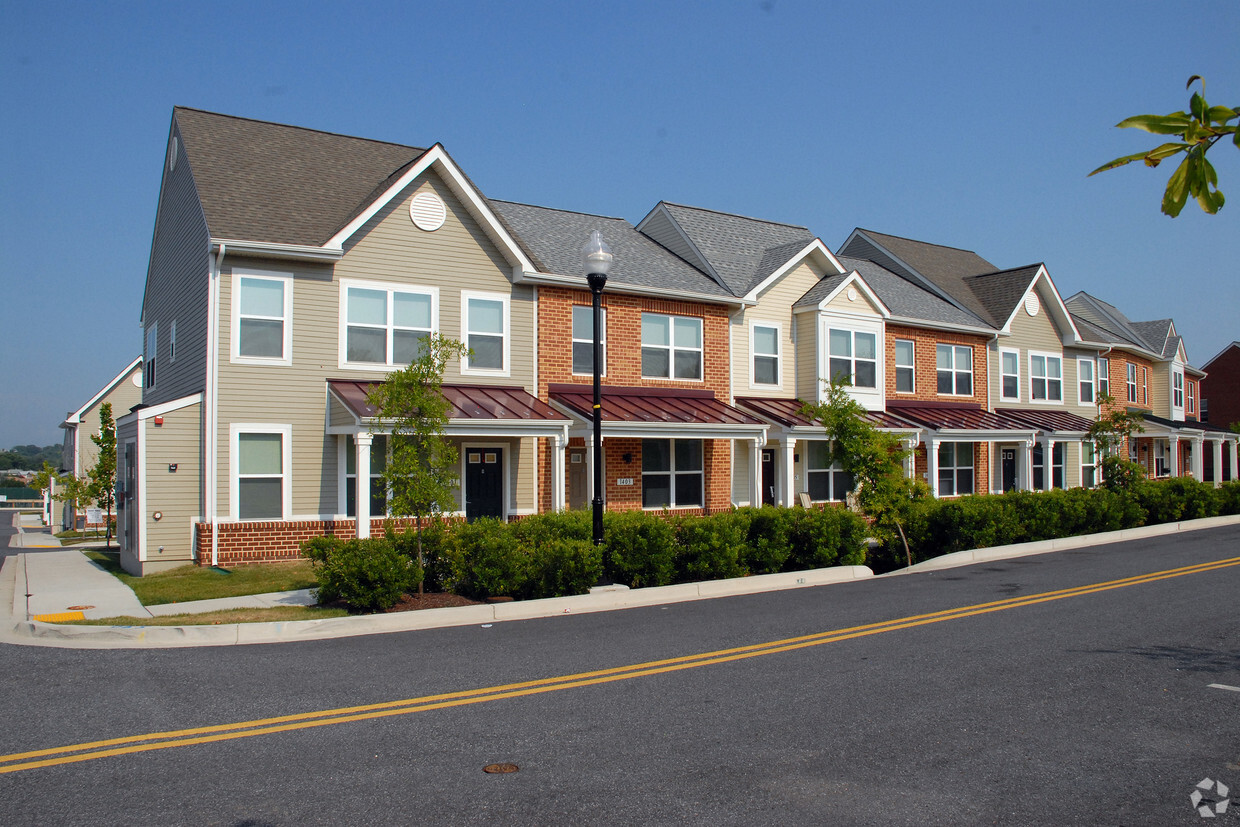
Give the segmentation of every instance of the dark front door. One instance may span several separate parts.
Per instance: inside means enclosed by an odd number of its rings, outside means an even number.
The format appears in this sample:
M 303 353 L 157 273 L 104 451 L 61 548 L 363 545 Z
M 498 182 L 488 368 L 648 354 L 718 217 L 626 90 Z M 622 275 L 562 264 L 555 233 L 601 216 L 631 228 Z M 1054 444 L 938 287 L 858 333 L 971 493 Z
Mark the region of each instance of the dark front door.
M 776 500 L 775 495 L 775 449 L 762 449 L 761 456 L 762 505 L 775 505 Z
M 465 487 L 464 491 L 466 519 L 472 521 L 480 517 L 488 517 L 503 518 L 503 452 L 501 448 L 490 447 L 484 448 L 466 448 L 464 449 L 466 456 Z
M 568 481 L 569 485 L 568 508 L 573 509 L 582 509 L 588 505 L 588 487 L 586 454 L 584 449 L 571 449 L 568 452 L 569 460 Z
M 1005 492 L 1015 489 L 1016 485 L 1016 450 L 1006 448 L 1001 450 L 1002 487 Z

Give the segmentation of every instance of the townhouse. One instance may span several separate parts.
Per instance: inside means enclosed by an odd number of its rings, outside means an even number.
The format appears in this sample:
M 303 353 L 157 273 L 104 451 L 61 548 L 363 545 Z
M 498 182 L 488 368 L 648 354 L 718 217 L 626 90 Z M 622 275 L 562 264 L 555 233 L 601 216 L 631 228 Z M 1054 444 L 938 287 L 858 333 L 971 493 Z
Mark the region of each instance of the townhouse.
M 141 401 L 118 419 L 118 521 L 125 568 L 140 573 L 192 561 L 213 565 L 295 558 L 299 541 L 321 534 L 365 537 L 380 529 L 388 509 L 381 477 L 390 430 L 367 400 L 373 386 L 417 356 L 423 338 L 437 333 L 465 342 L 470 352 L 445 371 L 443 392 L 452 407 L 446 434 L 460 452 L 460 490 L 445 514 L 506 519 L 588 504 L 593 497 L 593 299 L 578 254 L 592 231 L 599 230 L 617 257 L 602 295 L 602 468 L 606 508 L 708 513 L 740 505 L 842 501 L 853 482 L 827 460 L 829 435 L 803 413 L 803 403 L 823 400 L 825 379 L 843 377 L 873 423 L 915 449 L 906 472 L 923 476 L 938 496 L 1095 484 L 1098 463 L 1085 436 L 1100 398 L 1129 367 L 1114 354 L 1131 355 L 1155 415 L 1162 382 L 1169 388 L 1168 421 L 1194 415 L 1201 372 L 1188 367 L 1172 325 L 1153 351 L 1154 326 L 1120 344 L 1093 311 L 1063 302 L 1043 264 L 1001 270 L 972 252 L 856 229 L 835 254 L 807 228 L 660 201 L 640 222 L 486 198 L 438 143 L 423 149 L 177 107 L 172 115 L 141 316 L 144 338 Z

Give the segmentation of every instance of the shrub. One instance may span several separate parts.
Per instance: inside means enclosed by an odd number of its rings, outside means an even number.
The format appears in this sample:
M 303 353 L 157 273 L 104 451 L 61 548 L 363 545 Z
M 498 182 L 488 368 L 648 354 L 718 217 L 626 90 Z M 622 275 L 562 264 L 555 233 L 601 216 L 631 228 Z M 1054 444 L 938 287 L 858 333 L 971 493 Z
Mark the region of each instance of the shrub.
M 677 581 L 689 582 L 736 577 L 743 573 L 740 563 L 740 557 L 745 548 L 746 533 L 743 521 L 730 511 L 703 517 L 688 517 L 678 520 L 675 527 L 675 540 L 677 548 L 675 559 Z
M 1219 505 L 1219 515 L 1233 515 L 1240 514 L 1240 481 L 1234 480 L 1222 485 L 1216 492 Z
M 518 544 L 515 534 L 505 523 L 493 518 L 480 518 L 471 523 L 459 524 L 452 533 L 460 557 L 464 576 L 459 588 L 468 596 L 483 599 L 494 596 L 520 596 L 526 587 L 530 576 L 530 563 L 529 552 Z
M 318 598 L 321 603 L 342 599 L 355 611 L 382 611 L 394 605 L 405 591 L 415 587 L 423 575 L 416 562 L 397 551 L 392 541 L 386 537 L 341 541 L 330 538 L 315 538 L 302 544 L 303 554 L 312 560 L 318 584 Z
M 783 571 L 791 552 L 790 534 L 792 529 L 794 510 L 772 506 L 754 509 L 743 509 L 737 512 L 748 519 L 747 539 L 741 558 L 741 566 L 751 574 L 765 574 Z
M 606 574 L 613 582 L 635 588 L 669 585 L 675 577 L 675 534 L 672 525 L 660 516 L 640 511 L 604 512 L 604 558 Z
M 1133 493 L 1137 501 L 1148 513 L 1147 524 L 1155 524 L 1173 522 L 1185 519 L 1194 519 L 1215 516 L 1219 513 L 1219 501 L 1211 484 L 1199 482 L 1186 476 L 1157 481 L 1148 481 L 1134 488 Z
M 853 512 L 841 507 L 828 506 L 819 508 L 795 509 L 790 510 L 789 553 L 784 570 L 814 569 L 838 565 L 863 565 L 866 560 L 867 527 L 863 518 Z
M 603 573 L 602 550 L 593 545 L 592 540 L 568 537 L 555 537 L 528 548 L 530 563 L 530 575 L 528 583 L 528 596 L 535 598 L 564 596 L 587 593 L 591 587 L 597 584 Z
M 425 563 L 424 580 L 425 588 L 431 591 L 446 592 L 455 592 L 464 578 L 463 560 L 452 540 L 453 523 L 437 518 L 431 518 L 422 525 L 422 557 Z M 416 529 L 411 527 L 397 535 L 389 530 L 389 536 L 397 550 L 413 561 L 418 561 L 418 543 Z

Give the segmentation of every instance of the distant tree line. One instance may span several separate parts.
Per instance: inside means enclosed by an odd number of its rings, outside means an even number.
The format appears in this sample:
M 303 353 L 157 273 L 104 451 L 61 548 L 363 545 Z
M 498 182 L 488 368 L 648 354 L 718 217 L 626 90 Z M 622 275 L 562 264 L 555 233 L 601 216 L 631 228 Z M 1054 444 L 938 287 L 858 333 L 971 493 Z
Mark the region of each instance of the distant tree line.
M 51 445 L 40 448 L 36 444 L 14 446 L 11 450 L 0 451 L 0 471 L 17 470 L 38 470 L 46 462 L 57 468 L 60 464 L 63 445 Z

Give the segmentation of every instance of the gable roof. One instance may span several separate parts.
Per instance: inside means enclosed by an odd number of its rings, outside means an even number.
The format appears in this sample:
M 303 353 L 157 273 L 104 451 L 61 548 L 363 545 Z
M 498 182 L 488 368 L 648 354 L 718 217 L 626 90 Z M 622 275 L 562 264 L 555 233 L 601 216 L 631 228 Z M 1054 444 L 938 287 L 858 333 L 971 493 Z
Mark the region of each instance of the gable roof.
M 664 294 L 671 292 L 702 299 L 737 303 L 733 294 L 705 273 L 670 252 L 637 230 L 628 220 L 490 199 L 490 207 L 526 253 L 541 275 L 570 277 L 569 283 L 586 287 L 580 257 L 581 249 L 593 230 L 599 230 L 615 257 L 608 279 L 609 289 L 627 287 L 639 292 Z
M 75 411 L 68 413 L 62 427 L 81 423 L 81 417 L 85 414 L 97 403 L 123 381 L 133 374 L 135 370 L 140 369 L 143 357 L 139 355 L 83 405 Z
M 874 291 L 895 317 L 935 324 L 945 324 L 975 328 L 991 327 L 988 322 L 965 310 L 961 309 L 932 292 L 903 278 L 878 264 L 868 260 L 838 255 L 839 262 L 852 271 L 856 271 Z M 818 284 L 810 292 L 820 288 Z
M 1131 327 L 1139 333 L 1143 341 L 1150 345 L 1151 350 L 1166 359 L 1174 358 L 1178 347 L 1179 337 L 1174 335 L 1174 326 L 1171 319 L 1164 319 L 1151 321 L 1132 322 Z
M 703 269 L 736 296 L 745 296 L 815 240 L 815 236 L 805 227 L 682 205 L 662 201 L 637 225 L 640 231 L 659 212 L 670 217 L 694 251 L 702 259 Z
M 1233 349 L 1240 350 L 1240 341 L 1232 341 L 1206 362 L 1203 364 L 1202 368 L 1208 370 L 1213 363 Z
M 175 106 L 173 116 L 212 237 L 280 244 L 315 246 L 324 244 L 424 153 L 425 149 Z

